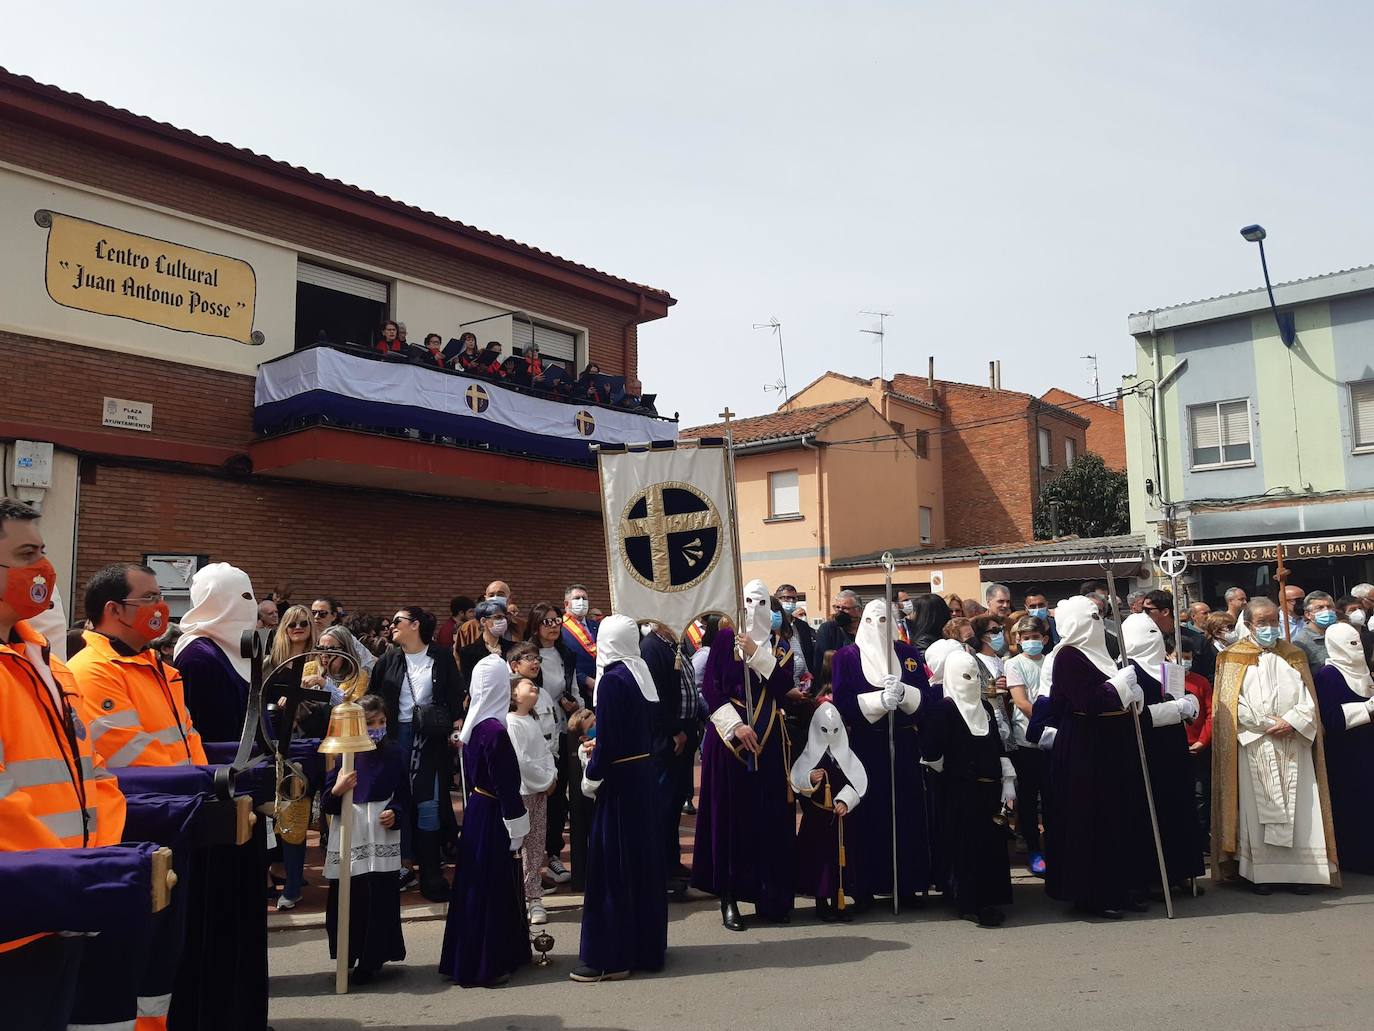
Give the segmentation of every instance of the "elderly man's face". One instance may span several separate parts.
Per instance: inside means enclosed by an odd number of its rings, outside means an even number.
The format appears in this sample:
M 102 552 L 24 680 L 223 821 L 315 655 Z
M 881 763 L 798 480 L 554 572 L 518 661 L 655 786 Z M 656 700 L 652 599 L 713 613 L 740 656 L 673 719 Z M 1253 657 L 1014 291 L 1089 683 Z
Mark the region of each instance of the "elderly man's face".
M 1234 616 L 1238 616 L 1248 602 L 1248 596 L 1242 591 L 1233 596 L 1228 602 L 1228 612 Z
M 1286 606 L 1291 613 L 1296 616 L 1300 616 L 1303 610 L 1303 600 L 1306 592 L 1301 587 L 1290 585 L 1284 589 L 1284 598 Z
M 838 596 L 835 601 L 833 608 L 835 613 L 838 614 L 842 612 L 848 614 L 853 620 L 857 620 L 860 615 L 860 609 L 856 600 L 849 596 Z
M 258 618 L 259 626 L 263 628 L 268 628 L 277 627 L 279 620 L 279 615 L 276 603 L 269 600 L 261 603 L 258 608 Z
M 990 612 L 1000 618 L 1004 618 L 1010 614 L 1011 610 L 1010 595 L 1005 592 L 997 592 L 988 597 L 988 607 Z

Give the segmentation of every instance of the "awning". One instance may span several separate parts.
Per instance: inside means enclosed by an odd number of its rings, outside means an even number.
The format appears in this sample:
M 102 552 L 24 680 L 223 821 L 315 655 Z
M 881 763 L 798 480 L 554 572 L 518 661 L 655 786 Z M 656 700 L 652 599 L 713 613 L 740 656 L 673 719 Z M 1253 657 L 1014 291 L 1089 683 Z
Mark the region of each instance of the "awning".
M 1286 561 L 1351 557 L 1374 555 L 1374 534 L 1334 537 L 1310 538 L 1283 541 Z M 1212 565 L 1275 562 L 1277 558 L 1277 541 L 1182 546 L 1181 549 L 1193 565 Z

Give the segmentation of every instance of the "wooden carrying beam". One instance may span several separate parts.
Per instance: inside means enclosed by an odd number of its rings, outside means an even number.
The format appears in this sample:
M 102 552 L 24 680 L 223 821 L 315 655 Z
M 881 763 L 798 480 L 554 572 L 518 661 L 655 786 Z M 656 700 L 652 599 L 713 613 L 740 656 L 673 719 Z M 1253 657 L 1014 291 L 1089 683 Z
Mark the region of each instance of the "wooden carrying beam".
M 172 870 L 172 850 L 164 846 L 157 849 L 151 854 L 151 880 L 152 900 L 151 911 L 155 913 L 164 910 L 170 903 L 171 893 L 178 880 L 177 874 Z

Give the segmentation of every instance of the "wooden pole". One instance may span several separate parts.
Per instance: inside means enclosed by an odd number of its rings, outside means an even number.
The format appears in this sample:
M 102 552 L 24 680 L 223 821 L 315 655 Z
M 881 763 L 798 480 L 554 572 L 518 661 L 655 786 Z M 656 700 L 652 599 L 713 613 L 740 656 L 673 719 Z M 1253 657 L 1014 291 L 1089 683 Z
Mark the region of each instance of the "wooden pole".
M 1286 641 L 1291 644 L 1291 627 L 1292 617 L 1288 609 L 1288 602 L 1286 596 L 1286 592 L 1288 571 L 1284 561 L 1285 551 L 1283 542 L 1276 542 L 1276 554 L 1277 562 L 1276 575 L 1279 585 L 1279 611 Z
M 741 661 L 745 710 L 744 724 L 753 729 L 754 710 L 748 660 L 739 644 L 739 635 L 745 632 L 744 622 L 742 565 L 737 510 L 737 494 L 732 422 L 734 414 L 727 406 L 719 415 L 724 421 L 726 437 L 728 492 L 730 528 L 736 586 L 737 612 L 735 631 L 735 655 Z M 745 757 L 746 770 L 757 772 L 757 757 L 750 751 Z
M 338 840 L 340 858 L 338 892 L 336 944 L 336 994 L 347 994 L 348 990 L 350 916 L 351 906 L 351 854 L 353 789 L 351 787 L 343 796 L 340 814 Z M 354 770 L 354 753 L 345 751 L 341 757 L 340 777 L 346 776 Z

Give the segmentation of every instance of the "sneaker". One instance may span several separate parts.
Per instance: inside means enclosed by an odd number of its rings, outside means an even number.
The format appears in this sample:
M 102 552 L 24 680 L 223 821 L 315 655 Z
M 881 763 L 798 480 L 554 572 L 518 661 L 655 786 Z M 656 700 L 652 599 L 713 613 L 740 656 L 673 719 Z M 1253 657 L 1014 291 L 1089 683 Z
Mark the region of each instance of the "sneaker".
M 1030 853 L 1028 864 L 1029 872 L 1033 875 L 1039 877 L 1044 877 L 1046 873 L 1046 863 L 1043 854 L 1039 852 Z
M 301 900 L 300 896 L 294 899 L 289 898 L 283 894 L 276 899 L 275 907 L 275 911 L 280 912 L 288 911 L 294 909 Z
M 399 886 L 398 890 L 402 892 L 414 889 L 418 884 L 418 878 L 414 870 L 410 868 L 403 868 L 399 875 Z
M 577 968 L 569 975 L 571 980 L 581 983 L 594 983 L 602 981 L 613 981 L 626 980 L 629 976 L 628 970 L 614 972 L 598 970 L 584 965 Z
M 553 857 L 548 860 L 547 867 L 552 881 L 557 884 L 561 884 L 569 882 L 571 878 L 571 874 L 558 857 Z
M 529 921 L 531 925 L 545 925 L 548 921 L 548 915 L 546 910 L 542 903 L 538 901 L 530 902 L 529 909 Z

